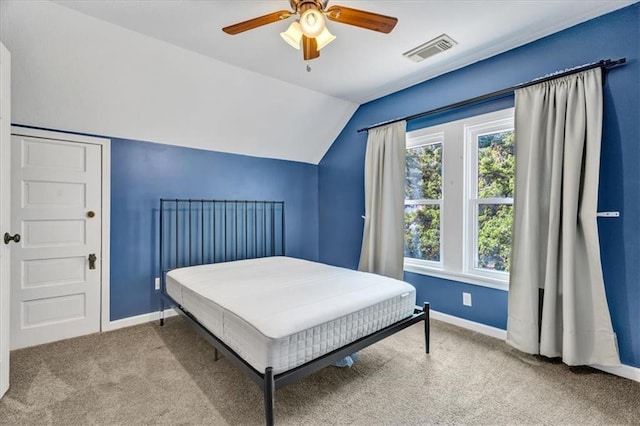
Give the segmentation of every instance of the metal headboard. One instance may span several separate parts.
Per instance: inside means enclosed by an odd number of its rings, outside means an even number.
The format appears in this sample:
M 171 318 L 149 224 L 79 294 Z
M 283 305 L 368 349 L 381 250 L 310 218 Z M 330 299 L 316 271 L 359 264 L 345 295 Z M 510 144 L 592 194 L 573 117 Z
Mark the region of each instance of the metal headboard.
M 189 266 L 279 255 L 285 255 L 285 222 L 283 201 L 212 200 L 196 199 L 161 199 L 159 224 L 160 270 L 163 294 L 165 290 L 165 274 L 175 268 Z

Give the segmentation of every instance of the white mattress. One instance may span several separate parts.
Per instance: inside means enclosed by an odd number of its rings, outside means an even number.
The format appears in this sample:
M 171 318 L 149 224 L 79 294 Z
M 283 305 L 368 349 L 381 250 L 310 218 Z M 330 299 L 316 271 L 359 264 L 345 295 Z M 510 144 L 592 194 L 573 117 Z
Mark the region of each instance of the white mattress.
M 189 267 L 172 270 L 167 275 L 166 286 L 168 294 L 180 305 L 197 318 L 200 323 L 229 346 L 258 371 L 263 372 L 270 365 L 276 374 L 289 370 L 412 315 L 415 305 L 415 289 L 409 283 L 381 276 L 299 259 L 278 256 Z

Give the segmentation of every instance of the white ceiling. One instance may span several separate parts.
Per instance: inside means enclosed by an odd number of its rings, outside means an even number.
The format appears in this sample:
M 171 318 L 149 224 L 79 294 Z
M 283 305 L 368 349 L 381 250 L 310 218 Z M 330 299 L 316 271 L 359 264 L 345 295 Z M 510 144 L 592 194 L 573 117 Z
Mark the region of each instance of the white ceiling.
M 331 22 L 327 25 L 338 38 L 323 50 L 320 58 L 309 62 L 313 70 L 307 73 L 301 52 L 290 47 L 279 36 L 292 19 L 231 36 L 221 32 L 222 27 L 289 7 L 288 0 L 251 1 L 163 0 L 0 0 L 0 39 L 12 54 L 12 123 L 261 157 L 318 164 L 358 107 L 358 105 L 510 49 L 629 4 L 635 1 L 566 0 L 514 1 L 366 1 L 332 0 L 329 5 L 342 5 L 398 17 L 398 26 L 388 35 Z M 403 57 L 402 53 L 445 32 L 460 45 L 417 64 Z
M 347 101 L 360 104 L 505 51 L 630 4 L 633 0 L 608 1 L 588 0 L 455 1 L 451 0 L 405 1 L 357 1 L 341 0 L 331 1 L 330 5 L 342 5 L 397 17 L 399 21 L 395 29 L 387 35 L 333 22 L 327 24 L 338 39 L 322 50 L 320 58 L 309 62 L 312 72 L 307 72 L 302 53 L 285 44 L 278 33 L 285 30 L 293 18 L 233 36 L 222 33 L 222 27 L 279 10 L 289 10 L 289 2 L 285 0 L 252 1 L 150 0 L 111 1 L 103 0 L 59 0 L 55 3 L 128 29 L 242 68 Z M 457 47 L 416 64 L 401 54 L 435 37 L 445 32 L 459 43 Z

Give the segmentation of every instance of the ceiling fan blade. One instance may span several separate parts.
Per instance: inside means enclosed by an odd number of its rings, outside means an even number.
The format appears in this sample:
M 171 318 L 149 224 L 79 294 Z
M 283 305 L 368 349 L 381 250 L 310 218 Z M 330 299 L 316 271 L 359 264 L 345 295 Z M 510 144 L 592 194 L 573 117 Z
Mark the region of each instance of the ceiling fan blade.
M 320 53 L 317 48 L 317 43 L 315 38 L 311 38 L 303 35 L 303 42 L 302 40 L 303 48 L 303 54 L 304 60 L 311 60 L 319 57 Z
M 392 31 L 398 20 L 397 18 L 351 8 L 336 5 L 329 7 L 326 11 L 326 15 L 329 20 L 359 27 L 384 33 L 386 34 Z
M 225 33 L 233 35 L 265 25 L 289 18 L 294 13 L 284 10 L 276 12 L 266 15 L 225 27 L 222 29 Z

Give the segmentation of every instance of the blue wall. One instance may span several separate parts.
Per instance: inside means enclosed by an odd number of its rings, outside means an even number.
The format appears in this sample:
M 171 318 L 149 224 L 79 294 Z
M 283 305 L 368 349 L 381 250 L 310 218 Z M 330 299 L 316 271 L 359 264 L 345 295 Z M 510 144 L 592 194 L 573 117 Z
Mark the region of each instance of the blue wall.
M 121 139 L 111 139 L 111 239 L 110 320 L 114 320 L 159 310 L 158 292 L 153 289 L 153 278 L 158 276 L 158 211 L 160 198 L 234 199 L 286 201 L 286 255 L 313 260 L 318 260 L 318 185 L 317 166 L 303 163 L 259 158 Z
M 634 5 L 587 22 L 532 43 L 365 104 L 360 107 L 336 140 L 319 165 L 319 194 L 320 260 L 327 263 L 355 268 L 358 261 L 362 234 L 364 205 L 363 175 L 366 133 L 356 133 L 357 129 L 382 121 L 413 114 L 484 94 L 539 77 L 551 72 L 603 59 L 627 57 L 628 65 L 608 71 L 604 88 L 605 110 L 602 148 L 599 210 L 622 212 L 620 219 L 599 219 L 602 259 L 608 300 L 623 363 L 640 367 L 640 100 L 640 4 Z M 507 292 L 414 274 L 406 272 L 405 279 L 417 287 L 419 302 L 430 301 L 433 309 L 500 328 L 506 328 Z M 409 123 L 409 130 L 509 106 L 514 101 L 510 98 L 449 114 Z M 462 291 L 473 293 L 474 307 L 462 307 Z

